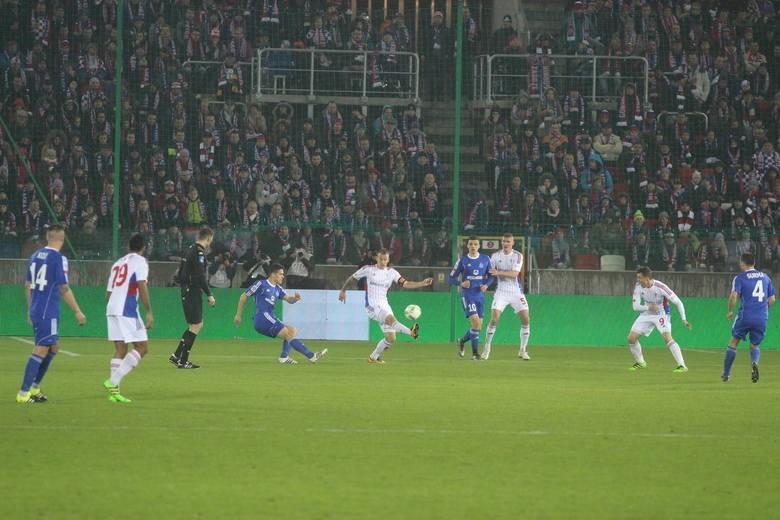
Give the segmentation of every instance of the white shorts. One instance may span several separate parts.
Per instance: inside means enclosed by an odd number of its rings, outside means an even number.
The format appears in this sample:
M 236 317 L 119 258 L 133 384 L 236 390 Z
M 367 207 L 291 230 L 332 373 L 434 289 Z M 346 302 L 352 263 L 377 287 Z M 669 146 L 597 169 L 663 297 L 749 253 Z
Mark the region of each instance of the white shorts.
M 366 309 L 369 318 L 378 322 L 383 333 L 392 332 L 396 330 L 385 323 L 387 317 L 394 314 L 390 306 L 382 304 L 381 305 L 367 306 Z
M 638 316 L 631 328 L 631 331 L 636 332 L 647 337 L 652 333 L 653 329 L 657 329 L 662 334 L 667 333 L 671 333 L 671 320 L 670 316 L 666 314 L 652 315 L 645 315 L 643 314 Z
M 107 316 L 108 341 L 123 341 L 127 343 L 131 343 L 148 341 L 147 331 L 143 323 L 140 318 L 133 318 L 122 316 Z
M 524 294 L 517 295 L 495 295 L 491 305 L 491 309 L 503 312 L 507 305 L 511 305 L 515 312 L 528 311 L 529 307 L 526 298 Z

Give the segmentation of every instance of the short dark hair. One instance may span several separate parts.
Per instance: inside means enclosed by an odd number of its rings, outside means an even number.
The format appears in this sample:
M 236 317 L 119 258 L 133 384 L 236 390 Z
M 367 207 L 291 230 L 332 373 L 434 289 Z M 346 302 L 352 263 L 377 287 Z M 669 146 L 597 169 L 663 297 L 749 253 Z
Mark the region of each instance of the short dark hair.
M 63 224 L 57 223 L 53 223 L 48 226 L 47 233 L 47 237 L 48 237 L 50 233 L 63 232 L 64 234 L 65 230 L 65 226 Z
M 140 252 L 144 249 L 145 245 L 145 241 L 144 237 L 140 234 L 136 233 L 136 234 L 132 235 L 129 241 L 129 250 L 132 252 Z
M 267 270 L 268 274 L 270 274 L 284 269 L 284 267 L 281 263 L 273 262 L 275 263 L 271 263 Z
M 742 253 L 740 256 L 740 260 L 747 266 L 754 266 L 755 264 L 755 257 L 753 253 Z
M 212 229 L 208 226 L 204 226 L 199 229 L 198 236 L 198 240 L 202 240 L 211 237 L 214 233 Z
M 472 235 L 468 237 L 468 241 L 478 241 L 480 240 L 478 236 L 474 235 Z
M 650 278 L 652 277 L 652 271 L 649 267 L 645 266 L 640 266 L 636 271 L 637 274 L 640 274 L 645 277 Z

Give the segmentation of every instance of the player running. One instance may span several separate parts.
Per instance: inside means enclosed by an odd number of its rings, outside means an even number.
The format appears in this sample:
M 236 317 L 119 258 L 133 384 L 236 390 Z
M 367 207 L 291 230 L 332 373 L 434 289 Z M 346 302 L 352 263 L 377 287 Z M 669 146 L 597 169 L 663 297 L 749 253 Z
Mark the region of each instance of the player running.
M 644 359 L 638 339 L 640 335 L 650 336 L 654 328 L 660 332 L 677 364 L 673 372 L 678 373 L 683 373 L 688 371 L 679 346 L 671 334 L 671 316 L 669 303 L 675 304 L 682 319 L 682 324 L 691 330 L 692 326 L 687 320 L 684 305 L 677 295 L 664 283 L 653 279 L 651 270 L 647 267 L 640 267 L 636 272 L 636 283 L 633 295 L 633 309 L 642 313 L 637 318 L 632 326 L 628 338 L 628 345 L 636 362 L 629 369 L 633 371 L 646 368 L 647 364 Z
M 727 319 L 731 320 L 734 315 L 733 310 L 738 298 L 740 302 L 740 307 L 732 328 L 731 337 L 725 355 L 722 379 L 725 382 L 729 380 L 732 366 L 736 356 L 738 343 L 749 335 L 751 366 L 751 379 L 753 383 L 758 383 L 759 376 L 760 345 L 764 337 L 769 316 L 769 307 L 775 303 L 775 291 L 771 279 L 767 274 L 755 269 L 754 255 L 750 253 L 745 253 L 740 256 L 740 267 L 743 272 L 733 278 L 732 289 L 728 302 Z
M 153 326 L 154 320 L 147 283 L 149 270 L 148 264 L 143 255 L 145 248 L 145 242 L 142 235 L 136 234 L 129 239 L 129 253 L 118 260 L 112 266 L 109 277 L 106 297 L 108 301 L 106 311 L 108 340 L 114 342 L 115 352 L 110 363 L 110 377 L 102 383 L 108 391 L 110 401 L 130 404 L 131 400 L 121 395 L 119 385 L 123 378 L 139 364 L 141 360 L 148 352 L 148 341 L 147 330 Z M 141 319 L 138 307 L 139 295 L 146 312 L 145 324 Z M 133 350 L 128 352 L 128 343 L 133 343 Z
M 467 341 L 471 341 L 472 353 L 472 360 L 482 360 L 478 350 L 479 338 L 483 320 L 485 293 L 494 279 L 487 274 L 490 267 L 490 260 L 488 256 L 479 252 L 480 242 L 477 236 L 470 236 L 467 242 L 468 253 L 460 258 L 450 273 L 448 279 L 449 283 L 460 288 L 461 300 L 465 314 L 470 322 L 470 327 L 466 332 L 464 336 L 457 339 L 459 357 L 464 357 L 464 346 Z
M 419 337 L 419 324 L 414 324 L 411 330 L 396 319 L 387 298 L 387 292 L 393 283 L 397 283 L 406 289 L 414 289 L 432 285 L 434 279 L 428 278 L 418 282 L 409 281 L 402 277 L 397 270 L 389 266 L 389 252 L 385 249 L 380 249 L 376 255 L 376 264 L 363 266 L 345 280 L 338 297 L 341 302 L 346 302 L 346 289 L 352 280 L 366 279 L 365 302 L 366 310 L 369 318 L 378 322 L 384 335 L 383 339 L 378 342 L 375 349 L 368 358 L 368 363 L 385 364 L 381 357 L 382 353 L 396 342 L 396 332 L 409 335 L 416 339 Z
M 488 359 L 490 354 L 492 342 L 500 317 L 507 305 L 511 305 L 521 322 L 518 357 L 524 360 L 531 360 L 527 348 L 530 336 L 530 322 L 529 307 L 519 278 L 523 267 L 523 254 L 514 249 L 514 236 L 510 233 L 505 233 L 502 238 L 502 249 L 494 253 L 490 258 L 491 266 L 489 274 L 497 278 L 497 286 L 492 305 L 491 316 L 486 333 L 486 339 L 482 355 L 482 359 Z

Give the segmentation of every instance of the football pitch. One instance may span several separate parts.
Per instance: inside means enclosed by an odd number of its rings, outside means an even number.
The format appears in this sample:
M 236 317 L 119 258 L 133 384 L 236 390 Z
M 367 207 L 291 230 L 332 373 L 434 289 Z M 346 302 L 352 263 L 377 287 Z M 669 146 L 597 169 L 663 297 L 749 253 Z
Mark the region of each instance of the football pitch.
M 31 346 L 18 338 L 0 337 L 0 370 L 3 392 L 0 402 L 1 518 L 238 518 L 299 519 L 608 518 L 778 518 L 780 415 L 780 352 L 763 351 L 760 383 L 751 384 L 748 351 L 740 349 L 730 383 L 720 382 L 723 349 L 684 350 L 690 373 L 673 374 L 674 361 L 666 348 L 645 349 L 649 369 L 630 373 L 631 358 L 627 348 L 529 346 L 532 361 L 519 361 L 515 347 L 495 345 L 489 362 L 458 358 L 454 345 L 404 342 L 385 353 L 385 366 L 365 363 L 373 344 L 358 342 L 306 342 L 314 351 L 328 346 L 330 354 L 315 366 L 296 354 L 299 365 L 279 365 L 277 342 L 197 340 L 192 357 L 201 370 L 178 370 L 166 361 L 176 340 L 151 340 L 151 354 L 123 381 L 122 392 L 134 402 L 126 406 L 108 401 L 103 387 L 112 348 L 105 340 L 65 338 L 43 386 L 49 403 L 21 406 L 13 401 Z

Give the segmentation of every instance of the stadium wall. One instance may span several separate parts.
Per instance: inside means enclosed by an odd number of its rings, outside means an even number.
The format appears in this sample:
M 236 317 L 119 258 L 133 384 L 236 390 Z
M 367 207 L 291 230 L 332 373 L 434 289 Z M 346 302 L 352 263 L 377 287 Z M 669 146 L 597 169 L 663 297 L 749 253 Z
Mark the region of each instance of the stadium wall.
M 630 296 L 529 295 L 531 309 L 532 344 L 560 346 L 623 346 L 630 327 L 637 314 L 632 310 Z M 675 337 L 683 348 L 724 347 L 729 337 L 730 324 L 725 318 L 726 298 L 684 298 L 688 316 L 694 327 L 691 332 L 681 326 L 677 312 L 673 310 Z M 450 294 L 417 292 L 390 292 L 390 302 L 403 322 L 402 310 L 408 303 L 416 303 L 422 307 L 421 334 L 425 342 L 449 343 L 452 312 Z M 351 338 L 363 336 L 366 329 L 371 340 L 377 340 L 382 336 L 377 324 L 368 322 L 361 308 L 358 315 L 365 320 L 355 326 L 355 305 L 363 300 L 358 291 L 351 291 L 348 297 L 349 306 L 345 308 L 336 299 L 336 291 L 327 291 L 331 297 L 307 304 L 306 296 L 297 306 L 311 315 L 327 316 L 327 326 L 322 328 L 323 334 L 338 342 L 339 329 L 348 329 Z M 239 327 L 231 323 L 240 289 L 214 289 L 217 307 L 204 309 L 205 326 L 200 337 L 219 339 L 247 339 L 266 342 L 272 341 L 259 336 L 252 328 L 251 309 L 246 309 L 243 323 Z M 105 337 L 105 293 L 103 287 L 73 287 L 78 300 L 88 319 L 88 324 L 82 328 L 77 327 L 70 311 L 63 306 L 63 319 L 60 327 L 62 336 Z M 151 287 L 156 322 L 151 338 L 179 338 L 185 326 L 177 288 Z M 27 323 L 24 291 L 22 285 L 0 285 L 0 335 L 31 336 L 31 329 Z M 516 345 L 520 320 L 508 309 L 502 317 L 495 340 L 496 344 Z M 774 308 L 763 347 L 776 349 L 780 340 L 780 321 Z M 456 316 L 456 331 L 466 330 L 467 321 L 458 308 Z M 660 336 L 655 334 L 641 342 L 647 346 L 664 346 Z M 413 341 L 403 335 L 398 342 Z M 487 296 L 486 309 L 490 306 L 491 295 Z M 340 328 L 338 321 L 350 319 Z

